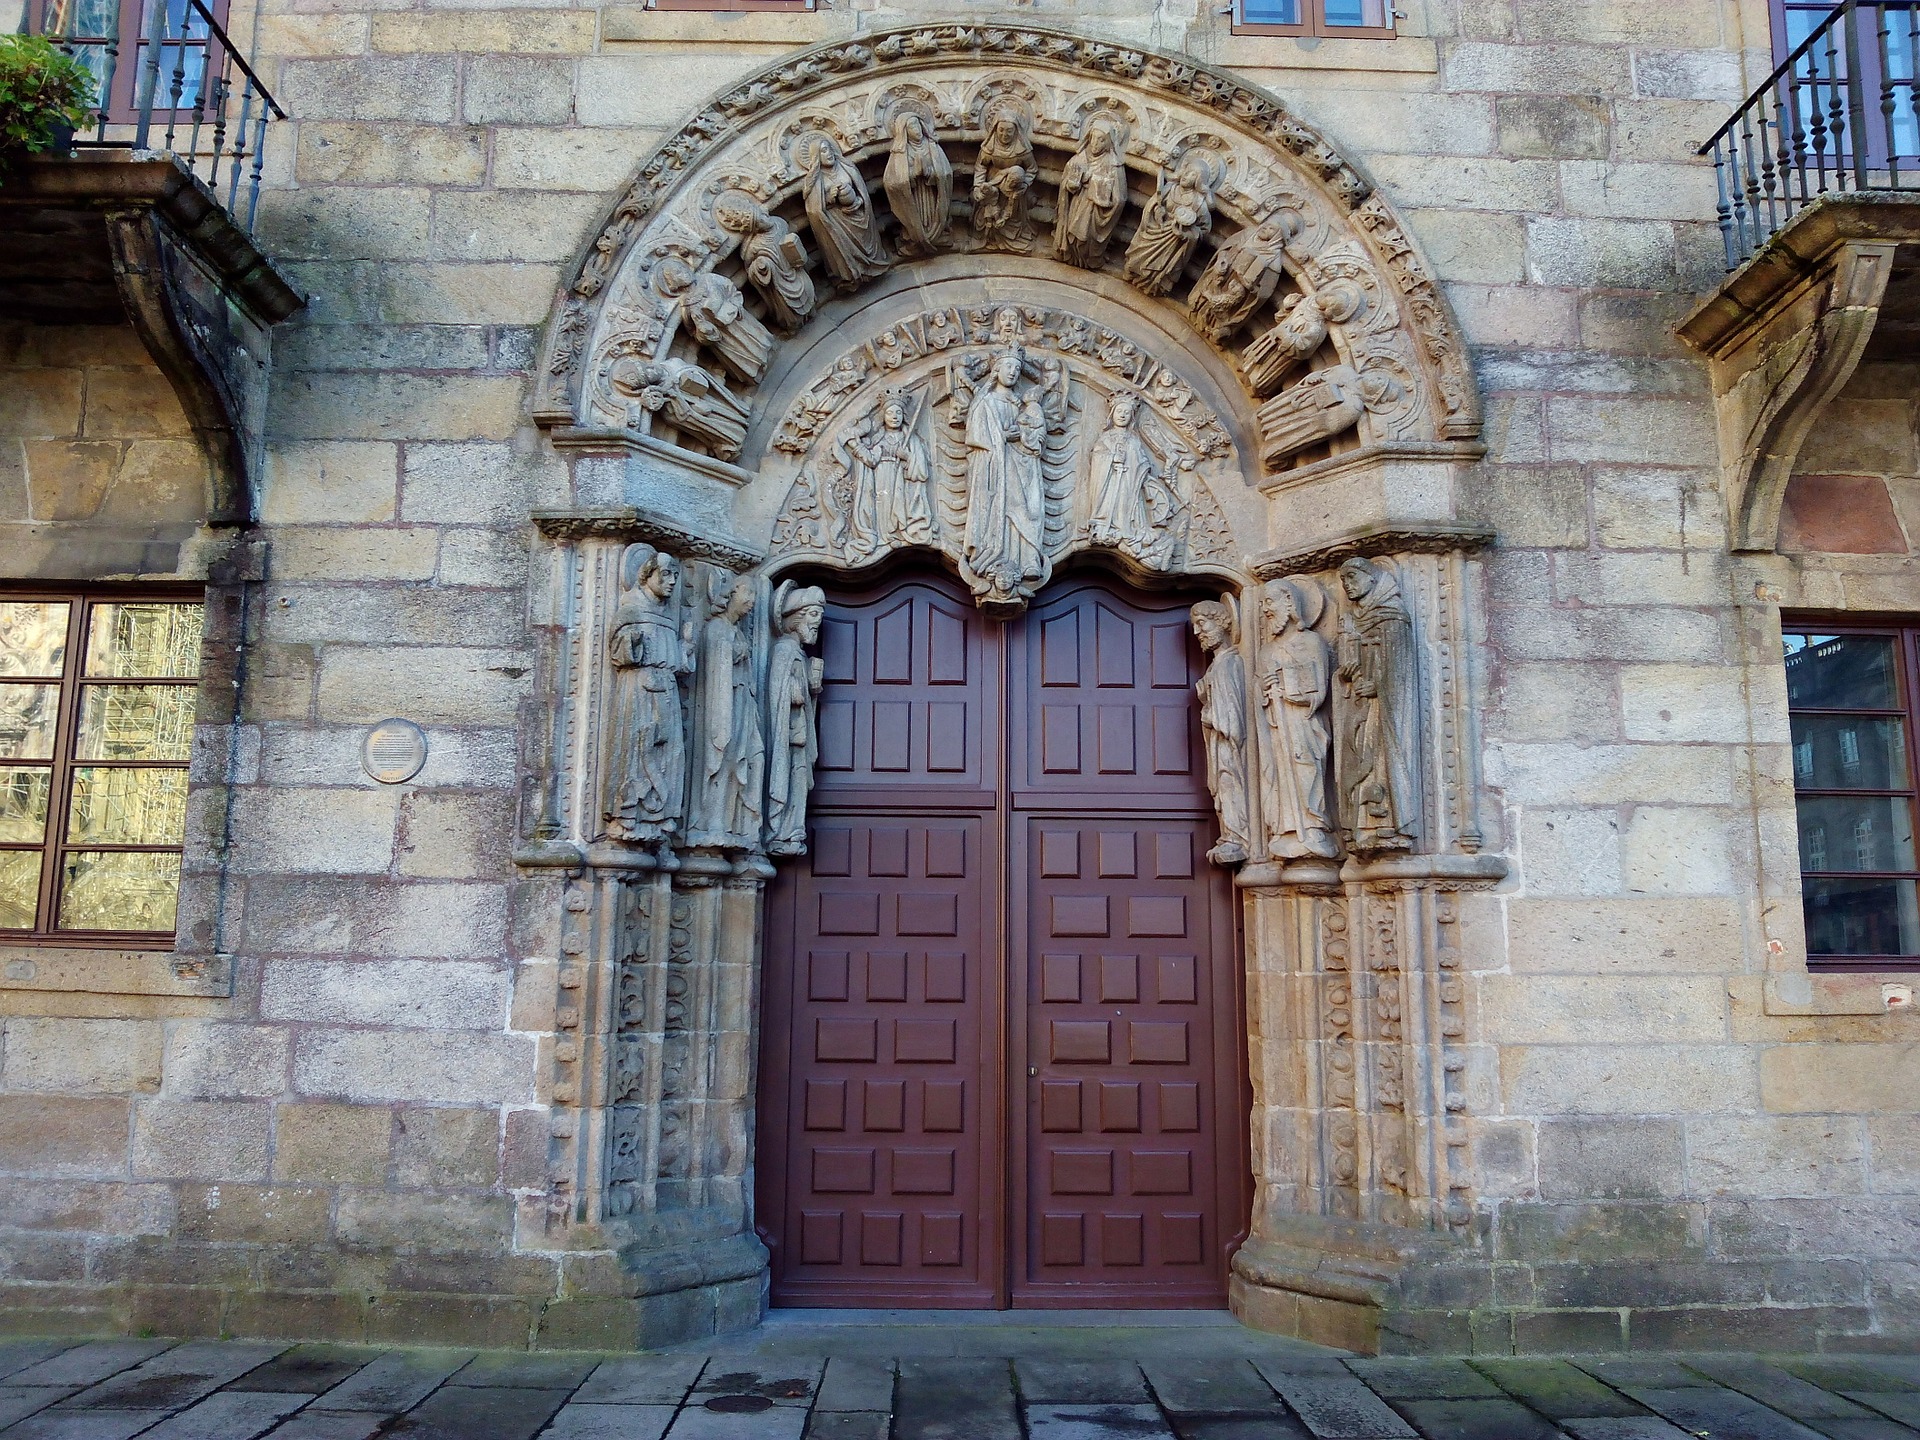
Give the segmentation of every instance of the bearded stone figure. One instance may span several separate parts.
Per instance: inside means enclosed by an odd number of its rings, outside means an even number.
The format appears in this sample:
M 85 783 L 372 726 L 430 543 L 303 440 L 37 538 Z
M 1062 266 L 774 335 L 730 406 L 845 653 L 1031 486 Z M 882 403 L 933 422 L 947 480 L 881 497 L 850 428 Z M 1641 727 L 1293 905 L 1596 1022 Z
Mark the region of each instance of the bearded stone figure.
M 760 844 L 766 761 L 766 744 L 753 677 L 753 643 L 741 626 L 754 609 L 755 589 L 751 577 L 737 577 L 701 630 L 698 647 L 696 727 L 696 790 L 688 844 L 733 849 L 754 849 Z
M 764 375 L 774 350 L 774 335 L 746 309 L 742 293 L 729 279 L 712 272 L 697 274 L 691 265 L 677 257 L 667 257 L 656 267 L 654 284 L 661 296 L 677 304 L 684 325 L 716 356 L 729 373 L 742 382 L 755 383 Z
M 801 140 L 799 150 L 805 172 L 804 201 L 811 228 L 826 265 L 842 289 L 851 290 L 887 271 L 892 261 L 880 239 L 869 192 L 861 176 L 829 136 L 817 132 Z
M 1333 669 L 1329 644 L 1313 629 L 1324 604 L 1324 593 L 1310 581 L 1296 578 L 1268 582 L 1262 595 L 1263 641 L 1259 669 L 1260 695 L 1267 735 L 1267 754 L 1263 790 L 1268 855 L 1274 859 L 1331 858 L 1338 854 L 1329 811 L 1327 771 L 1331 738 L 1325 715 Z
M 714 219 L 723 231 L 738 238 L 740 256 L 745 273 L 766 304 L 775 328 L 788 336 L 798 331 L 814 310 L 817 298 L 811 277 L 807 273 L 808 256 L 803 244 L 784 220 L 767 212 L 758 202 L 738 190 L 723 195 L 714 203 Z
M 1209 783 L 1219 823 L 1220 839 L 1208 853 L 1209 860 L 1227 867 L 1242 864 L 1251 856 L 1247 777 L 1248 688 L 1244 663 L 1238 648 L 1239 635 L 1233 600 L 1197 603 L 1190 612 L 1193 632 L 1210 658 L 1206 672 L 1197 683 Z
M 1126 254 L 1125 279 L 1143 292 L 1157 297 L 1173 290 L 1199 239 L 1211 230 L 1212 181 L 1202 162 L 1191 160 L 1172 175 L 1162 169 L 1155 194 L 1148 203 Z
M 963 564 L 977 593 L 1003 603 L 1044 579 L 1050 567 L 1043 547 L 1045 520 L 1044 448 L 1048 421 L 1041 398 L 1030 389 L 1025 395 L 1017 387 L 1024 368 L 1024 353 L 1016 346 L 1000 352 L 993 360 L 988 384 L 973 396 L 967 411 L 965 433 L 968 484 Z
M 818 755 L 816 704 L 824 681 L 824 663 L 806 652 L 817 641 L 824 618 L 825 594 L 817 587 L 794 588 L 789 581 L 775 593 L 776 636 L 770 656 L 767 685 L 771 769 L 768 778 L 767 851 L 776 857 L 804 854 L 807 847 L 807 805 Z
M 1151 544 L 1151 525 L 1148 501 L 1149 488 L 1160 478 L 1161 466 L 1143 439 L 1133 428 L 1139 402 L 1136 394 L 1121 389 L 1110 399 L 1108 425 L 1095 442 L 1092 451 L 1088 540 L 1096 545 L 1143 550 Z
M 623 596 L 610 629 L 609 656 L 613 677 L 608 726 L 611 747 L 602 809 L 608 835 L 616 839 L 658 847 L 678 836 L 685 816 L 687 749 L 680 677 L 692 670 L 686 635 L 681 631 L 673 601 L 680 575 L 679 561 L 647 544 L 632 544 L 623 553 L 621 569 Z
M 1055 258 L 1083 268 L 1096 269 L 1103 263 L 1108 242 L 1124 210 L 1127 198 L 1127 174 L 1111 125 L 1099 120 L 1091 122 L 1078 150 L 1065 167 L 1060 181 L 1054 240 Z
M 909 109 L 895 116 L 891 125 L 892 143 L 883 179 L 891 211 L 900 225 L 901 250 L 910 257 L 932 255 L 944 242 L 948 233 L 952 186 L 952 165 L 923 115 Z
M 972 193 L 974 207 L 973 226 L 976 237 L 983 243 L 1022 253 L 1030 248 L 1033 236 L 1028 211 L 1028 193 L 1038 173 L 1026 118 L 1012 105 L 1002 104 L 990 109 L 986 119 L 986 132 L 977 157 Z
M 1417 841 L 1422 817 L 1420 694 L 1417 657 L 1411 617 L 1396 577 L 1387 567 L 1357 556 L 1340 566 L 1340 583 L 1349 602 L 1340 624 L 1336 672 L 1342 687 L 1339 767 L 1345 824 L 1351 849 L 1362 853 L 1413 849 Z

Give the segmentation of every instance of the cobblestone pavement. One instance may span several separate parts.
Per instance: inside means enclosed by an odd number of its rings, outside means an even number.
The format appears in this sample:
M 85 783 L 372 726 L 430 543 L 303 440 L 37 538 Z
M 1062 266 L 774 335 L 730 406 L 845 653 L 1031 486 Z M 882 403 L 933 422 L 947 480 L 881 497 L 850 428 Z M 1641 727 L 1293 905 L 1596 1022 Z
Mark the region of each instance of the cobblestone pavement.
M 0 1341 L 0 1436 L 8 1440 L 253 1440 L 363 1440 L 388 1436 L 427 1440 L 1007 1440 L 1308 1440 L 1550 1440 L 1685 1440 L 1872 1440 L 1920 1435 L 1920 1357 L 1744 1356 L 1576 1357 L 1571 1359 L 1363 1360 L 1259 1335 L 1216 1317 L 1048 1316 L 1046 1322 L 864 1315 L 838 1320 L 780 1318 L 745 1337 L 649 1355 L 538 1354 L 170 1340 Z

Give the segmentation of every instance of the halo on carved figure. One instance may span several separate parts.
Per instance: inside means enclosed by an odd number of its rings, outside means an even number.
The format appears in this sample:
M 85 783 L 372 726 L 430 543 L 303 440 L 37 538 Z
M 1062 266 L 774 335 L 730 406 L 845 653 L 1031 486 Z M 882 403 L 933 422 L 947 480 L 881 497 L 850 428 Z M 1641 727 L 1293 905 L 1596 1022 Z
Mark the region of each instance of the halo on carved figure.
M 909 115 L 918 116 L 930 136 L 937 134 L 945 111 L 934 91 L 917 84 L 898 84 L 881 91 L 875 98 L 873 112 L 873 130 L 879 134 L 890 138 L 895 135 L 896 127 Z
M 1161 167 L 1204 177 L 1216 222 L 1191 259 L 1203 268 L 1216 248 L 1284 206 L 1302 211 L 1298 242 L 1289 246 L 1288 273 L 1333 242 L 1353 244 L 1378 296 L 1360 323 L 1394 329 L 1402 367 L 1415 376 L 1416 438 L 1439 444 L 1478 433 L 1477 393 L 1466 352 L 1436 285 L 1394 212 L 1310 125 L 1290 113 L 1285 104 L 1199 62 L 1030 26 L 1006 30 L 941 24 L 916 26 L 826 45 L 761 70 L 718 97 L 643 163 L 567 281 L 547 333 L 532 409 L 540 423 L 603 429 L 616 422 L 607 390 L 591 382 L 613 342 L 631 348 L 634 318 L 611 325 L 613 296 L 634 307 L 657 295 L 649 286 L 608 284 L 616 272 L 647 271 L 639 255 L 659 253 L 669 235 L 682 237 L 697 271 L 716 253 L 722 276 L 754 297 L 729 258 L 739 245 L 740 227 L 721 223 L 732 196 L 748 197 L 771 216 L 791 211 L 820 140 L 788 149 L 808 131 L 829 136 L 875 197 L 888 144 L 883 120 L 911 100 L 933 112 L 933 141 L 949 146 L 977 144 L 989 112 L 1010 117 L 1021 139 L 1035 150 L 1034 206 L 1047 216 L 1053 181 L 1097 114 L 1130 112 L 1130 213 Z M 767 321 L 790 335 L 829 310 L 823 301 Z M 820 247 L 808 244 L 805 264 L 823 281 Z M 1380 441 L 1368 411 L 1357 443 Z M 1117 274 L 1122 246 L 1114 244 L 1102 268 Z M 1251 341 L 1264 317 L 1257 315 L 1235 344 Z M 1185 285 L 1176 285 L 1165 303 L 1185 306 Z
M 1107 127 L 1112 138 L 1114 152 L 1124 158 L 1134 130 L 1139 125 L 1139 117 L 1134 107 L 1118 96 L 1106 93 L 1096 93 L 1083 98 L 1069 108 L 1063 122 L 1063 132 L 1076 143 L 1085 139 L 1095 125 Z

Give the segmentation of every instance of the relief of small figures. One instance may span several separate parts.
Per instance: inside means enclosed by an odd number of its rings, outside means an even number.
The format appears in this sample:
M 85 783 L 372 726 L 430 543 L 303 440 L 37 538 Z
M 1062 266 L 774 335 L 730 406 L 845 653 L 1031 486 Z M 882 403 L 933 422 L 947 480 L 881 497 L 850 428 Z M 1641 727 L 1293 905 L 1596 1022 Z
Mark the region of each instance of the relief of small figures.
M 679 835 L 685 818 L 688 761 L 681 679 L 693 670 L 690 630 L 681 623 L 674 597 L 681 577 L 678 559 L 638 542 L 625 548 L 621 563 L 622 598 L 611 627 L 608 655 L 613 674 L 608 730 L 611 748 L 602 810 L 608 836 L 639 845 L 666 846 Z
M 745 274 L 767 306 L 774 328 L 787 335 L 797 332 L 814 311 L 817 296 L 811 277 L 807 274 L 808 256 L 803 244 L 784 220 L 769 213 L 758 201 L 740 191 L 729 191 L 714 202 L 713 217 L 723 232 L 738 238 L 740 257 Z
M 677 306 L 685 328 L 718 359 L 721 365 L 739 381 L 754 383 L 761 379 L 770 363 L 775 343 L 773 334 L 745 308 L 744 298 L 739 289 L 724 277 L 712 272 L 697 273 L 692 265 L 675 255 L 662 259 L 653 272 L 656 292 Z
M 1056 259 L 1084 268 L 1097 269 L 1103 264 L 1108 243 L 1126 206 L 1128 193 L 1127 174 L 1112 121 L 1098 117 L 1091 121 L 1078 150 L 1064 168 L 1059 188 L 1053 246 Z
M 1174 172 L 1162 167 L 1155 195 L 1148 201 L 1127 252 L 1125 274 L 1127 281 L 1148 295 L 1165 295 L 1174 288 L 1197 243 L 1212 227 L 1212 196 L 1216 178 L 1208 160 L 1198 155 L 1189 155 Z
M 947 239 L 952 193 L 952 167 L 927 118 L 915 109 L 905 109 L 894 116 L 890 125 L 892 140 L 883 180 L 890 208 L 900 227 L 900 243 L 903 254 L 918 257 L 934 254 Z
M 1194 605 L 1190 613 L 1193 632 L 1209 658 L 1208 668 L 1196 686 L 1200 704 L 1209 787 L 1214 799 L 1221 836 L 1207 854 L 1210 861 L 1227 867 L 1241 864 L 1250 858 L 1250 830 L 1247 781 L 1248 691 L 1245 664 L 1239 650 L 1239 628 L 1236 605 L 1231 596 Z
M 1296 577 L 1268 582 L 1262 593 L 1262 642 L 1259 653 L 1260 698 L 1267 738 L 1263 793 L 1268 856 L 1275 859 L 1332 858 L 1338 853 L 1328 801 L 1328 770 L 1331 736 L 1325 716 L 1332 674 L 1332 648 L 1314 629 L 1324 608 L 1325 593 L 1312 581 Z
M 850 291 L 885 272 L 893 262 L 881 240 L 871 198 L 863 179 L 830 136 L 817 132 L 801 136 L 794 149 L 803 173 L 804 203 L 813 234 L 827 267 L 841 289 Z
M 1125 389 L 1116 391 L 1109 402 L 1107 425 L 1091 447 L 1088 541 L 1095 545 L 1124 549 L 1148 561 L 1158 561 L 1168 546 L 1162 543 L 1180 508 L 1179 497 L 1168 482 L 1166 468 L 1134 427 L 1140 404 L 1138 394 Z
M 844 443 L 858 477 L 856 493 L 870 499 L 873 548 L 885 543 L 932 546 L 935 538 L 930 492 L 932 466 L 928 448 L 917 434 L 918 411 L 914 399 L 901 390 L 890 390 L 865 424 Z
M 1217 344 L 1224 344 L 1272 294 L 1281 275 L 1282 259 L 1290 236 L 1298 231 L 1298 217 L 1287 211 L 1239 233 L 1221 245 L 1189 295 L 1189 314 L 1198 328 Z
M 795 587 L 790 581 L 779 586 L 774 598 L 776 636 L 769 659 L 767 691 L 770 762 L 766 813 L 767 853 L 778 857 L 804 854 L 807 847 L 807 808 L 818 750 L 815 706 L 824 682 L 824 661 L 807 653 L 807 648 L 817 642 L 825 614 L 825 593 L 818 587 Z
M 746 438 L 751 409 L 717 377 L 691 362 L 671 358 L 652 362 L 627 357 L 615 362 L 609 373 L 609 387 L 627 401 L 628 423 L 633 430 L 647 433 L 651 415 L 660 414 L 682 435 L 706 443 L 718 458 L 730 460 L 738 456 Z
M 708 616 L 699 633 L 694 758 L 694 788 L 687 844 L 695 846 L 750 850 L 760 844 L 766 763 L 766 743 L 754 677 L 754 645 L 742 626 L 754 610 L 756 591 L 752 576 L 741 576 L 708 597 Z
M 985 134 L 977 158 L 972 189 L 974 234 L 982 244 L 1023 253 L 1032 246 L 1033 232 L 1028 210 L 1029 192 L 1038 174 L 1031 138 L 1031 122 L 1023 107 L 1003 100 L 988 108 L 985 118 Z

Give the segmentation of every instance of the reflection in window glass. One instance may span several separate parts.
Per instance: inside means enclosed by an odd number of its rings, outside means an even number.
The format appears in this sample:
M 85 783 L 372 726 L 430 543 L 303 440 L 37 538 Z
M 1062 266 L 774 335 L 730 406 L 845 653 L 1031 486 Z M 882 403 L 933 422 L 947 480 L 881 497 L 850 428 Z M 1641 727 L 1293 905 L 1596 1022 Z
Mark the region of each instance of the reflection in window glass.
M 1896 717 L 1797 715 L 1792 718 L 1796 784 L 1805 789 L 1905 789 L 1908 784 L 1905 723 Z
M 59 928 L 63 930 L 132 931 L 170 931 L 174 930 L 180 857 L 177 852 L 143 852 L 76 850 L 65 854 L 60 885 Z
M 1914 884 L 1905 880 L 1860 879 L 1806 879 L 1803 884 L 1809 954 L 1886 958 L 1920 954 L 1920 916 Z
M 190 758 L 195 690 L 189 686 L 91 685 L 84 687 L 76 758 L 83 760 L 185 761 Z
M 94 605 L 89 621 L 87 676 L 101 678 L 191 678 L 199 674 L 203 618 L 203 606 L 151 602 Z
M 0 851 L 0 929 L 27 930 L 34 927 L 38 905 L 43 853 L 40 849 L 28 850 Z
M 58 678 L 62 673 L 69 622 L 70 605 L 60 602 L 0 601 L 0 676 L 14 676 Z
M 57 728 L 60 687 L 56 684 L 0 683 L 0 759 L 47 760 L 52 758 Z
M 1304 23 L 1302 11 L 1305 0 L 1243 0 L 1243 22 L 1251 24 L 1294 25 Z
M 1323 0 L 1325 23 L 1331 27 L 1384 27 L 1387 21 L 1385 0 Z
M 1790 634 L 1785 637 L 1785 660 L 1790 707 L 1797 708 L 1830 709 L 1893 709 L 1897 704 L 1894 637 L 1887 636 Z
M 1909 871 L 1916 869 L 1910 804 L 1906 797 L 1862 797 L 1840 796 L 1812 797 L 1802 795 L 1797 802 L 1803 869 L 1872 872 Z M 1828 861 L 1819 867 L 1811 863 L 1815 838 Z M 1844 837 L 1844 844 L 1834 844 L 1837 837 Z
M 44 841 L 52 770 L 46 768 L 0 768 L 0 842 L 14 844 L 38 844 Z
M 184 832 L 188 772 L 182 769 L 83 767 L 75 769 L 67 837 L 69 842 L 123 845 L 172 845 Z

